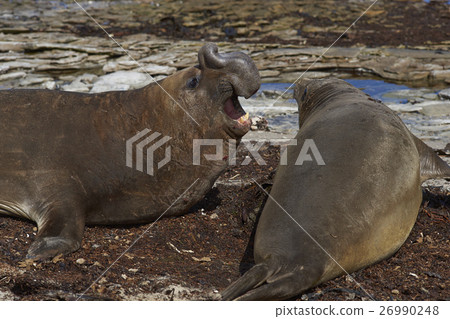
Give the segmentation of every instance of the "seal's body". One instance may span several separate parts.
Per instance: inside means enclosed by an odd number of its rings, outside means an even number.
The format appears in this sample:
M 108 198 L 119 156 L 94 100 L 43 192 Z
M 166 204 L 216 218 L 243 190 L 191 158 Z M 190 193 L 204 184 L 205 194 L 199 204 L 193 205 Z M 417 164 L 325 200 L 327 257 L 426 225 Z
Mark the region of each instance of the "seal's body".
M 272 189 L 257 226 L 254 247 L 255 266 L 224 291 L 223 298 L 244 300 L 285 299 L 295 296 L 316 285 L 340 275 L 358 270 L 388 257 L 398 250 L 409 234 L 416 220 L 422 197 L 421 182 L 427 178 L 450 175 L 450 167 L 422 142 L 411 134 L 399 118 L 388 108 L 342 80 L 304 80 L 295 88 L 295 97 L 299 105 L 299 118 L 300 128 L 296 137 L 297 145 L 287 147 L 287 165 L 279 165 Z M 302 165 L 296 165 L 300 150 L 307 140 L 313 140 L 325 164 L 320 166 L 317 161 L 304 161 Z
M 259 74 L 251 59 L 243 53 L 218 54 L 216 45 L 208 44 L 199 51 L 199 66 L 185 69 L 161 81 L 138 90 L 89 94 L 41 90 L 16 90 L 0 91 L 0 213 L 33 219 L 38 225 L 38 234 L 28 253 L 28 258 L 44 258 L 76 250 L 80 245 L 85 224 L 119 224 L 149 222 L 163 216 L 179 215 L 185 212 L 211 188 L 215 180 L 226 167 L 226 161 L 201 161 L 200 165 L 193 164 L 193 140 L 198 139 L 221 139 L 225 141 L 225 152 L 228 139 L 239 139 L 248 131 L 250 123 L 238 101 L 237 95 L 249 98 L 259 87 Z M 168 143 L 154 150 L 155 164 L 167 157 L 166 149 L 170 147 L 170 161 L 151 175 L 126 166 L 126 142 L 145 128 L 158 136 L 169 137 Z M 129 154 L 135 163 L 137 154 Z

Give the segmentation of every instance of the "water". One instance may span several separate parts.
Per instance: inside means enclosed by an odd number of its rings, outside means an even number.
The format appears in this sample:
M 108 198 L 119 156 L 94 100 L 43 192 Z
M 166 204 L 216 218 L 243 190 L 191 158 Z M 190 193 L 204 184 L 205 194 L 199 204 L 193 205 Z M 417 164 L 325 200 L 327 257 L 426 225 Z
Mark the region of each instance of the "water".
M 406 103 L 407 99 L 403 98 L 385 97 L 384 95 L 390 92 L 402 90 L 409 90 L 413 89 L 407 86 L 390 83 L 385 82 L 381 80 L 365 79 L 346 79 L 345 81 L 354 86 L 360 89 L 364 92 L 368 94 L 375 99 L 380 100 L 385 103 Z M 276 91 L 280 94 L 288 90 L 283 96 L 285 98 L 292 97 L 294 85 L 289 89 L 288 89 L 293 83 L 262 83 L 260 90 L 257 92 L 256 96 L 260 96 L 262 92 L 272 91 Z M 292 103 L 296 103 L 295 99 L 288 99 L 287 102 Z

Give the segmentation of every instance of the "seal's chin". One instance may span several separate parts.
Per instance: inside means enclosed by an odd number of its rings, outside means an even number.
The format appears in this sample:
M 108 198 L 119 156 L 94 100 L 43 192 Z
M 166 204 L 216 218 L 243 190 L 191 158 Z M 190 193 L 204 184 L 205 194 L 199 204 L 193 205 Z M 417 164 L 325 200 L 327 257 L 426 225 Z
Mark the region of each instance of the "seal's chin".
M 246 113 L 239 102 L 237 95 L 233 94 L 232 96 L 227 99 L 224 104 L 223 109 L 224 113 L 228 116 L 230 120 L 228 124 L 229 124 L 229 129 L 234 133 L 230 135 L 233 135 L 239 137 L 244 135 L 250 129 L 251 123 L 249 119 L 248 113 Z

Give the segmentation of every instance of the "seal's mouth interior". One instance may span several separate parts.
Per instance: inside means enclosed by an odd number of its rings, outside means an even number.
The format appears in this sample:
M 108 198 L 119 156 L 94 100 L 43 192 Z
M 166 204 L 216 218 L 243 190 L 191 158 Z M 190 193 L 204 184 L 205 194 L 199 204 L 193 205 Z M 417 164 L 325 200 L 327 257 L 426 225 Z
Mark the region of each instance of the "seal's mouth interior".
M 224 111 L 230 118 L 234 120 L 238 120 L 239 122 L 248 120 L 248 113 L 245 112 L 240 103 L 236 94 L 234 94 L 226 100 L 224 104 Z

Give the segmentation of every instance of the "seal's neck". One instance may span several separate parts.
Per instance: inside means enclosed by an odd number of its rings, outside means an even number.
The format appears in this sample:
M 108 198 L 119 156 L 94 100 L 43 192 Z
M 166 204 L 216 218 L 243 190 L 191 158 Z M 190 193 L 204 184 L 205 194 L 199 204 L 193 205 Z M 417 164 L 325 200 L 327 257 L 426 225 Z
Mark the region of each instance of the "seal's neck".
M 321 109 L 327 105 L 332 101 L 345 98 L 350 94 L 353 98 L 355 95 L 355 91 L 361 92 L 360 91 L 348 85 L 323 85 L 323 86 L 311 88 L 310 87 L 306 87 L 300 102 L 299 103 L 299 126 L 301 127 L 309 116 L 315 112 Z M 362 92 L 360 93 L 365 96 L 367 96 Z

